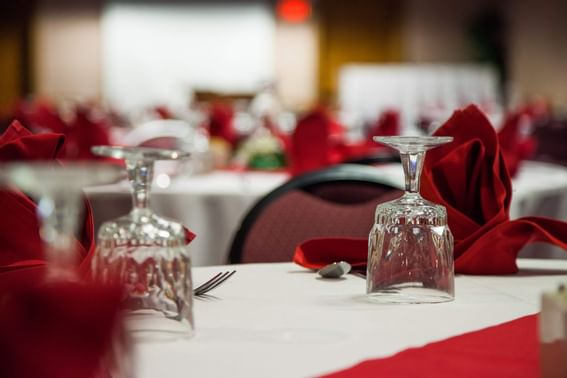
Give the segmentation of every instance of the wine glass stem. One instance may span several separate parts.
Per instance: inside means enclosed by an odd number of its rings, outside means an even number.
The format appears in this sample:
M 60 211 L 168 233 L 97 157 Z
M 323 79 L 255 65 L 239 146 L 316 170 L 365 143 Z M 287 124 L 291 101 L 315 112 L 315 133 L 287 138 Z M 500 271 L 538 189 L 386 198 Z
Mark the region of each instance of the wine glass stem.
M 75 236 L 77 232 L 81 209 L 79 193 L 71 193 L 66 192 L 55 194 L 51 197 L 45 197 L 41 198 L 38 204 L 38 215 L 40 222 L 40 235 L 44 245 L 46 258 L 48 262 L 48 279 L 74 279 L 75 270 L 78 254 Z
M 405 189 L 406 193 L 419 193 L 420 183 L 420 177 L 422 170 L 425 153 L 423 150 L 419 152 L 404 152 L 400 153 L 403 168 L 405 177 Z
M 133 188 L 133 212 L 143 212 L 149 208 L 149 195 L 153 178 L 153 161 L 142 160 L 128 161 L 127 159 L 126 164 L 128 178 Z

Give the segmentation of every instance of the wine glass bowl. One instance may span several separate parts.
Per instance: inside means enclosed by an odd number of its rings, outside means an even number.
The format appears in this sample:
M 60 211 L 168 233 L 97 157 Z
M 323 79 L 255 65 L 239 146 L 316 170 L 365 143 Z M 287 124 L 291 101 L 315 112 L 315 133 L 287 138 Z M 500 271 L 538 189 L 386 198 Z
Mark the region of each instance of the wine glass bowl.
M 33 162 L 15 162 L 3 164 L 0 170 L 0 186 L 14 186 L 33 198 L 37 203 L 37 213 L 39 220 L 40 235 L 47 264 L 47 279 L 57 281 L 64 280 L 77 281 L 77 267 L 79 263 L 79 257 L 76 238 L 84 207 L 82 189 L 87 186 L 113 183 L 123 178 L 125 173 L 118 167 L 100 163 L 84 162 L 68 162 L 64 165 L 50 161 L 35 161 Z
M 95 154 L 124 160 L 129 180 L 132 186 L 133 208 L 129 214 L 102 224 L 97 235 L 97 251 L 93 260 L 92 271 L 95 278 L 104 281 L 118 281 L 123 285 L 125 292 L 124 305 L 129 315 L 127 324 L 130 331 L 145 335 L 157 332 L 189 336 L 193 333 L 191 265 L 187 245 L 187 236 L 184 228 L 180 223 L 155 215 L 149 206 L 149 195 L 153 178 L 153 168 L 155 160 L 174 160 L 188 157 L 189 153 L 173 150 L 139 147 L 97 146 L 92 149 Z
M 367 270 L 367 293 L 369 298 L 375 301 L 389 303 L 433 303 L 453 300 L 454 294 L 453 239 L 447 223 L 447 213 L 444 207 L 426 200 L 419 195 L 419 181 L 425 155 L 427 150 L 452 141 L 453 137 L 420 137 L 399 136 L 395 137 L 375 137 L 374 140 L 396 149 L 400 152 L 405 178 L 405 193 L 398 199 L 377 205 L 375 221 L 369 236 L 369 250 Z
M 57 361 L 49 361 L 50 366 L 63 361 L 64 354 L 72 348 L 80 348 L 74 355 L 81 358 L 79 365 L 66 369 L 46 369 L 52 373 L 89 372 L 89 376 L 111 376 L 130 377 L 132 372 L 129 340 L 123 334 L 122 320 L 114 298 L 121 293 L 117 287 L 93 284 L 81 269 L 81 262 L 87 258 L 91 245 L 91 234 L 87 232 L 88 237 L 84 238 L 82 248 L 78 233 L 83 219 L 91 216 L 90 212 L 83 216 L 85 201 L 82 189 L 88 186 L 114 183 L 124 178 L 123 168 L 114 165 L 83 161 L 59 163 L 54 161 L 28 161 L 7 163 L 0 166 L 0 186 L 9 188 L 14 187 L 34 199 L 39 223 L 39 235 L 43 245 L 43 254 L 46 261 L 45 274 L 39 269 L 41 284 L 29 286 L 33 275 L 25 275 L 25 280 L 18 280 L 23 286 L 23 291 L 17 290 L 7 293 L 4 304 L 10 303 L 11 297 L 18 298 L 14 303 L 33 316 L 22 317 L 15 326 L 23 331 L 22 336 L 26 335 L 25 350 L 35 350 L 53 345 L 56 352 L 62 352 Z M 93 327 L 86 327 L 85 312 L 79 308 L 86 299 L 98 305 L 89 307 L 88 320 L 99 321 L 104 322 Z M 66 331 L 56 334 L 60 338 L 50 343 L 45 342 L 63 327 L 66 322 L 72 322 Z M 22 221 L 21 216 L 15 215 L 13 221 Z M 29 330 L 44 330 L 37 333 Z M 30 232 L 36 231 L 31 227 Z

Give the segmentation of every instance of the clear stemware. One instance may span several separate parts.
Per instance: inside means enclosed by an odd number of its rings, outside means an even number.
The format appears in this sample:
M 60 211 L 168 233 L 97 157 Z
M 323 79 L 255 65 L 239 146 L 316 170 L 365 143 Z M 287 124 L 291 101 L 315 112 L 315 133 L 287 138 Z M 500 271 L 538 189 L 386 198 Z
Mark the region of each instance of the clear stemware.
M 194 329 L 192 302 L 191 264 L 188 252 L 185 229 L 180 223 L 157 216 L 149 207 L 149 198 L 153 177 L 154 161 L 159 160 L 174 160 L 188 157 L 189 153 L 180 151 L 154 148 L 107 146 L 96 146 L 92 148 L 94 154 L 125 160 L 127 175 L 132 186 L 133 208 L 129 214 L 101 225 L 97 237 L 97 250 L 92 266 L 93 276 L 105 282 L 117 280 L 125 287 L 124 305 L 128 311 L 127 327 L 135 336 L 152 338 L 175 337 L 190 337 Z
M 76 236 L 84 206 L 82 189 L 87 186 L 111 183 L 115 182 L 124 177 L 124 173 L 119 167 L 98 163 L 68 163 L 63 166 L 53 162 L 35 162 L 21 163 L 5 163 L 0 171 L 0 182 L 4 185 L 13 185 L 32 197 L 37 201 L 37 213 L 39 220 L 40 236 L 43 243 L 45 256 L 48 263 L 46 279 L 51 280 L 65 280 L 78 281 L 77 270 L 79 256 L 76 246 Z
M 453 137 L 422 137 L 399 136 L 395 137 L 374 137 L 375 141 L 399 150 L 405 177 L 405 193 L 398 199 L 377 205 L 374 224 L 369 236 L 369 250 L 367 270 L 367 295 L 374 301 L 390 303 L 433 303 L 453 300 L 454 293 L 453 238 L 447 223 L 447 213 L 444 207 L 426 200 L 419 195 L 420 177 L 425 156 L 427 150 L 452 141 Z
M 38 161 L 36 162 L 20 162 L 4 164 L 0 169 L 0 185 L 8 187 L 13 186 L 30 196 L 37 202 L 37 212 L 39 223 L 39 232 L 43 245 L 44 253 L 47 263 L 43 283 L 54 291 L 63 288 L 74 288 L 69 292 L 61 293 L 62 297 L 74 295 L 80 300 L 88 300 L 90 295 L 100 295 L 114 291 L 116 287 L 108 287 L 105 291 L 101 291 L 99 286 L 95 285 L 79 272 L 80 255 L 78 249 L 77 236 L 81 221 L 85 203 L 82 188 L 89 186 L 114 183 L 124 178 L 123 168 L 102 163 L 84 162 L 73 162 L 62 165 L 54 162 Z M 106 351 L 100 356 L 99 365 L 96 369 L 96 376 L 113 376 L 128 377 L 132 376 L 130 348 L 128 340 L 124 337 L 121 318 L 109 331 L 112 338 Z M 44 323 L 30 318 L 26 321 L 32 328 Z M 84 354 L 96 353 L 96 348 L 82 351 Z M 56 308 L 48 312 L 66 311 L 66 308 Z M 75 341 L 66 340 L 62 343 L 67 346 Z M 85 344 L 77 343 L 78 347 L 85 347 Z M 43 296 L 46 292 L 40 291 Z

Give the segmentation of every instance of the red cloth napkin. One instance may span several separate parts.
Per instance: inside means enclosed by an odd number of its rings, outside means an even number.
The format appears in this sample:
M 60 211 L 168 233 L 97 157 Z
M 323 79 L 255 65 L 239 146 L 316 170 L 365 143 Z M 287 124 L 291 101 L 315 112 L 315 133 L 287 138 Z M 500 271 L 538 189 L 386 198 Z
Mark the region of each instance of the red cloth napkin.
M 567 222 L 539 217 L 527 217 L 514 220 L 509 220 L 509 210 L 512 193 L 511 182 L 498 142 L 494 129 L 482 112 L 474 106 L 458 111 L 434 134 L 439 136 L 454 135 L 454 141 L 428 152 L 422 177 L 422 193 L 424 197 L 447 207 L 449 226 L 455 238 L 455 247 L 454 251 L 456 272 L 472 274 L 504 274 L 517 272 L 516 257 L 521 248 L 531 242 L 538 241 L 551 243 L 567 250 Z
M 540 377 L 539 342 L 537 328 L 537 315 L 531 315 L 499 325 L 432 343 L 420 348 L 410 348 L 391 357 L 365 361 L 345 370 L 326 375 L 327 378 L 352 377 L 362 378 L 367 377 L 458 377 L 462 378 L 495 377 Z
M 335 148 L 342 139 L 342 128 L 335 122 L 332 119 L 324 109 L 319 108 L 309 113 L 299 120 L 291 138 L 291 168 L 292 174 L 297 175 L 322 168 L 331 164 L 339 162 L 342 158 L 342 153 Z
M 448 222 L 455 239 L 454 255 L 456 272 L 468 274 L 509 274 L 517 272 L 516 257 L 522 247 L 534 241 L 548 242 L 567 250 L 567 222 L 539 217 L 527 217 L 515 220 L 509 220 L 509 210 L 512 192 L 510 176 L 506 168 L 494 129 L 482 112 L 474 106 L 470 106 L 465 109 L 456 111 L 450 119 L 436 131 L 435 136 L 454 136 L 453 142 L 428 151 L 421 180 L 421 192 L 424 197 L 447 208 Z M 294 259 L 296 263 L 316 269 L 319 263 L 337 261 L 336 256 L 332 260 L 326 256 L 326 241 L 316 240 L 309 244 L 303 243 L 296 248 Z M 358 262 L 367 259 L 367 249 L 361 241 L 344 248 L 345 256 L 341 260 Z
M 369 129 L 367 134 L 369 139 L 372 140 L 372 137 L 377 136 L 392 136 L 399 135 L 400 129 L 400 117 L 398 112 L 394 110 L 385 110 L 381 115 L 375 123 Z
M 384 151 L 391 150 L 393 149 L 378 143 L 373 140 L 373 136 L 390 136 L 399 135 L 400 128 L 399 113 L 394 110 L 386 110 L 369 129 L 366 135 L 366 139 L 359 142 L 349 143 L 343 143 L 338 146 L 338 149 L 342 156 L 342 161 L 348 161 L 372 156 Z
M 208 128 L 210 136 L 223 139 L 233 147 L 238 143 L 238 136 L 234 128 L 233 121 L 234 112 L 231 106 L 223 103 L 217 102 L 218 103 L 213 103 L 210 109 Z
M 76 160 L 104 159 L 106 158 L 95 155 L 91 152 L 91 147 L 98 145 L 110 145 L 109 127 L 103 118 L 93 119 L 88 108 L 79 106 L 75 110 L 75 116 L 73 120 L 70 124 L 66 136 L 66 142 L 64 146 L 64 150 L 61 157 L 65 159 Z
M 42 98 L 31 102 L 22 102 L 16 110 L 16 118 L 21 118 L 34 134 L 49 133 L 57 133 L 65 135 L 65 143 L 58 153 L 58 158 L 73 160 L 104 159 L 91 153 L 91 147 L 97 145 L 110 145 L 110 126 L 106 116 L 96 115 L 95 107 L 91 104 L 83 104 L 76 106 L 71 117 L 62 117 L 55 106 Z
M 67 125 L 60 116 L 56 108 L 52 103 L 45 99 L 40 98 L 28 101 L 20 101 L 17 105 L 15 111 L 15 118 L 20 119 L 27 124 L 33 132 L 49 132 L 65 134 L 67 131 Z
M 350 263 L 353 268 L 366 267 L 367 259 L 368 240 L 359 238 L 330 237 L 328 238 L 314 238 L 306 241 L 297 246 L 294 254 L 293 261 L 300 265 L 310 269 L 318 269 L 332 262 L 341 261 L 346 261 Z

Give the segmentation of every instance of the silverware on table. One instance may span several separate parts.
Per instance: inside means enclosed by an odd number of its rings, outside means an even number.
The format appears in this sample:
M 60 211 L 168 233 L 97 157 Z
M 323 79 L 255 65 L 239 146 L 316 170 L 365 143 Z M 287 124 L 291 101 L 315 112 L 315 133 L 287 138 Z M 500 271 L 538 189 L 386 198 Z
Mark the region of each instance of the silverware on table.
M 200 296 L 205 294 L 222 284 L 236 272 L 235 270 L 231 271 L 220 272 L 205 282 L 194 289 L 193 292 L 195 296 Z
M 366 272 L 359 269 L 353 269 L 351 265 L 344 261 L 339 261 L 328 264 L 317 271 L 320 276 L 324 278 L 329 278 L 333 279 L 340 278 L 344 275 L 349 274 L 349 273 L 364 279 L 366 279 Z

